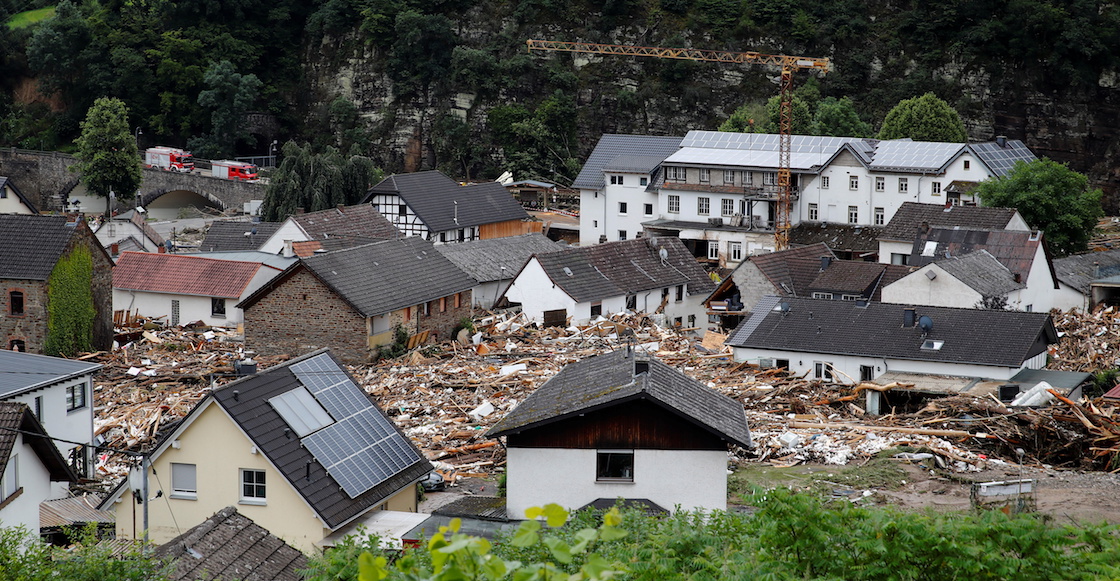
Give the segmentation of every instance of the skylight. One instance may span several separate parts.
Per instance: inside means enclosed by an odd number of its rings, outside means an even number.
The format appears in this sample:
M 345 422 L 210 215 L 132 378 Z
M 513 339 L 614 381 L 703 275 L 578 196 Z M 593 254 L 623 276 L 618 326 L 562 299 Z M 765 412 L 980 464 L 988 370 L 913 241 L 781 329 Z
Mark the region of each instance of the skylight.
M 305 387 L 302 386 L 268 400 L 270 404 L 300 438 L 333 423 L 333 419 Z
M 930 340 L 926 339 L 923 343 L 921 347 L 922 350 L 928 350 L 937 351 L 941 349 L 945 342 L 941 340 Z

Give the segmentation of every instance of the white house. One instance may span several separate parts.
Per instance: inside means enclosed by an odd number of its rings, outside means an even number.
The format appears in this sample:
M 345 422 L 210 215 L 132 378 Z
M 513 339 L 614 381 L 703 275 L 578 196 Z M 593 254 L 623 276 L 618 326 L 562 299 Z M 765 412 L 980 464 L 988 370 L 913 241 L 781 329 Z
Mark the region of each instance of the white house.
M 173 326 L 198 321 L 210 326 L 238 328 L 244 321 L 244 313 L 236 305 L 282 272 L 284 267 L 263 262 L 230 260 L 194 255 L 130 252 L 121 253 L 113 272 L 113 309 L 134 312 L 147 317 L 164 317 L 164 321 Z
M 478 282 L 471 292 L 473 305 L 485 309 L 492 309 L 497 301 L 509 286 L 514 277 L 534 254 L 545 254 L 562 250 L 568 247 L 557 243 L 538 233 L 450 244 L 435 245 L 435 249 L 459 268 Z
M 572 324 L 581 324 L 599 317 L 626 310 L 649 313 L 663 313 L 672 324 L 692 328 L 705 321 L 703 301 L 715 285 L 678 238 L 646 238 L 573 248 L 551 253 L 534 255 L 515 276 L 504 295 L 505 301 L 521 306 L 522 311 L 530 320 L 550 325 L 564 325 L 570 316 Z
M 69 484 L 78 480 L 78 476 L 68 465 L 56 446 L 52 444 L 49 434 L 26 404 L 12 401 L 2 401 L 0 405 L 0 451 L 0 521 L 6 527 L 22 525 L 32 532 L 38 532 L 40 528 L 40 503 L 58 497 L 58 490 L 66 490 Z
M 878 245 L 879 262 L 904 265 L 908 264 L 915 238 L 930 228 L 952 229 L 957 228 L 1030 232 L 1030 228 L 1014 208 L 1001 208 L 944 204 L 925 204 L 905 201 L 897 210 L 879 234 Z
M 360 204 L 353 206 L 343 206 L 315 212 L 296 214 L 287 218 L 279 227 L 270 227 L 267 239 L 259 245 L 259 250 L 266 253 L 291 255 L 289 245 L 294 242 L 342 238 L 357 239 L 366 243 L 381 240 L 397 238 L 400 234 L 390 221 L 369 204 Z M 253 233 L 251 225 L 245 225 L 245 231 Z
M 18 189 L 13 181 L 6 177 L 0 175 L 0 214 L 38 214 L 39 212 L 35 205 Z
M 95 235 L 104 248 L 109 250 L 114 259 L 123 251 L 161 252 L 165 245 L 165 241 L 146 221 L 144 214 L 135 210 L 130 210 L 100 223 L 95 230 Z
M 716 392 L 656 359 L 624 349 L 570 363 L 489 430 L 487 437 L 504 437 L 507 450 L 507 514 L 512 518 L 522 518 L 527 508 L 552 502 L 573 509 L 623 498 L 655 510 L 726 510 L 728 445 L 750 447 L 750 435 L 742 405 Z

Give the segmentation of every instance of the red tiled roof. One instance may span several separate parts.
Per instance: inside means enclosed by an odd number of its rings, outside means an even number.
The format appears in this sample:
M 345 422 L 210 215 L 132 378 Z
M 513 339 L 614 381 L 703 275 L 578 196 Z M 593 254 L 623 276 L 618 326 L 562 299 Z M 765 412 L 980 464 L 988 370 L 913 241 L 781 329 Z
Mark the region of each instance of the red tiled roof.
M 1120 400 L 1120 384 L 1118 384 L 1103 395 L 1103 398 L 1108 399 L 1116 400 Z
M 252 278 L 260 267 L 260 263 L 223 260 L 172 254 L 133 252 L 123 252 L 113 270 L 113 288 L 142 291 L 230 298 L 239 298 Z

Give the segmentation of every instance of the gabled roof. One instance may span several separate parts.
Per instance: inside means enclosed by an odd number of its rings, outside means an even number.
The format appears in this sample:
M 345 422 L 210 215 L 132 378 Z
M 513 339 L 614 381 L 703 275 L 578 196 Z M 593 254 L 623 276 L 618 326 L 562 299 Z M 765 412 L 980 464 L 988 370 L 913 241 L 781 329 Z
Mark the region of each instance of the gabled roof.
M 502 280 L 510 280 L 518 273 L 532 255 L 549 253 L 564 250 L 568 246 L 557 243 L 538 233 L 523 234 L 525 235 L 438 245 L 434 248 L 466 273 L 481 283 Z
M 861 261 L 834 260 L 825 268 L 819 271 L 815 278 L 805 286 L 805 292 L 798 291 L 800 296 L 811 296 L 811 292 L 825 292 L 854 295 L 873 300 L 880 300 L 882 286 L 900 278 L 909 272 L 909 267 Z
M 1003 296 L 1010 292 L 1025 288 L 1025 284 L 1016 281 L 1013 273 L 986 250 L 982 249 L 962 256 L 956 256 L 939 260 L 933 263 L 984 297 Z
M 790 244 L 794 246 L 810 245 L 823 243 L 835 252 L 872 253 L 878 253 L 878 241 L 883 227 L 822 222 L 822 223 L 801 222 L 789 229 L 789 236 Z
M 923 204 L 912 202 L 904 202 L 894 214 L 889 222 L 879 235 L 880 240 L 911 242 L 919 233 L 919 228 L 924 224 L 937 228 L 951 228 L 955 227 L 996 230 L 1005 229 L 1016 213 L 1015 208 L 999 208 L 975 206 L 945 206 L 933 204 Z
M 293 253 L 298 257 L 303 258 L 313 256 L 319 253 L 361 246 L 380 241 L 379 239 L 368 238 L 364 237 L 335 237 L 324 239 L 309 240 L 303 241 L 293 241 L 292 246 Z
M 290 217 L 310 239 L 319 240 L 334 237 L 359 237 L 383 240 L 397 238 L 402 235 L 393 224 L 369 204 L 359 204 L 352 206 L 341 206 L 325 210 L 302 214 L 297 214 Z
M 1048 313 L 968 309 L 876 303 L 861 305 L 854 301 L 835 301 L 788 297 L 768 297 L 760 302 L 725 343 L 734 347 L 775 350 L 827 355 L 841 355 L 1009 367 L 1019 367 L 1030 358 L 1046 351 L 1047 344 L 1057 342 L 1057 335 Z M 932 320 L 932 330 L 924 336 L 920 327 L 903 327 L 905 308 L 916 308 L 916 317 L 927 316 Z M 943 342 L 940 349 L 921 349 L 926 339 Z M 778 301 L 789 304 L 788 312 L 782 313 Z
M 0 279 L 47 280 L 77 228 L 76 222 L 68 222 L 67 216 L 59 215 L 46 216 L 15 214 L 0 214 Z
M 281 255 L 268 253 L 255 250 L 246 250 L 244 251 L 228 251 L 202 252 L 191 254 L 188 256 L 214 259 L 244 262 L 259 263 L 277 270 L 281 271 L 292 265 L 297 259 L 294 257 L 285 257 Z
M 972 151 L 989 169 L 996 176 L 1004 176 L 1009 172 L 1017 161 L 1029 162 L 1038 159 L 1031 150 L 1020 140 L 1008 140 L 1001 146 L 999 141 L 975 143 L 968 146 Z
M 835 256 L 829 248 L 823 244 L 815 244 L 810 246 L 789 249 L 771 253 L 755 255 L 748 258 L 749 262 L 755 265 L 767 280 L 771 282 L 778 294 L 793 294 L 797 292 L 798 282 L 805 283 L 811 282 L 819 268 L 821 256 L 834 260 Z M 793 262 L 799 259 L 808 259 L 808 263 L 802 262 Z
M 35 354 L 0 349 L 0 398 L 8 398 L 23 393 L 43 388 L 71 378 L 92 373 L 104 367 L 100 364 Z
M 476 281 L 435 250 L 433 244 L 418 237 L 407 237 L 319 254 L 303 259 L 279 276 L 284 277 L 294 273 L 296 268 L 306 268 L 365 317 L 375 316 L 468 290 L 476 285 Z M 237 306 L 246 309 L 271 289 L 267 284 Z
M 658 167 L 664 158 L 659 155 L 621 155 L 614 158 L 603 167 L 603 172 L 636 173 L 640 173 L 649 174 Z
M 528 219 L 528 215 L 506 188 L 497 182 L 487 182 L 463 186 L 438 171 L 426 171 L 414 173 L 392 175 L 371 188 L 362 203 L 368 203 L 376 194 L 397 194 L 431 232 L 441 232 L 499 222 Z
M 1059 280 L 1085 294 L 1089 293 L 1091 281 L 1120 274 L 1120 249 L 1067 256 L 1053 261 L 1053 265 Z
M 617 158 L 624 156 L 637 156 L 660 157 L 662 161 L 678 150 L 681 142 L 681 137 L 672 137 L 617 134 L 603 134 L 571 186 L 576 189 L 600 190 L 605 186 L 604 169 Z M 641 164 L 646 165 L 648 161 Z
M 125 252 L 120 255 L 113 271 L 113 285 L 116 289 L 212 297 L 240 298 L 257 271 L 262 267 L 261 263 L 234 261 L 175 254 L 136 252 Z
M 1026 281 L 1032 267 L 1038 247 L 1041 243 L 1041 235 L 1037 232 L 996 230 L 931 228 L 928 232 L 918 234 L 914 240 L 908 264 L 912 266 L 920 267 L 935 261 L 955 256 L 961 256 L 981 250 L 986 250 L 1010 271 L 1022 281 Z
M 205 237 L 199 246 L 201 251 L 234 251 L 257 250 L 280 228 L 282 222 L 251 222 L 228 220 L 218 220 L 211 223 Z
M 39 210 L 31 201 L 31 200 L 24 195 L 10 178 L 4 176 L 0 176 L 0 192 L 6 188 L 14 192 L 17 198 L 30 210 L 32 214 L 37 214 Z
M 25 444 L 31 447 L 49 473 L 50 482 L 78 482 L 78 477 L 66 462 L 61 453 L 49 437 L 45 429 L 26 404 L 14 402 L 0 402 L 0 478 L 2 478 L 17 442 L 21 435 Z
M 536 259 L 552 281 L 567 294 L 578 302 L 592 301 L 638 293 L 643 291 L 686 284 L 689 295 L 707 295 L 715 286 L 699 264 L 679 239 L 670 237 L 652 237 L 625 241 L 618 241 L 536 255 Z M 665 249 L 666 256 L 664 261 L 659 253 Z
M 65 527 L 79 527 L 92 523 L 111 525 L 115 524 L 115 514 L 106 510 L 99 510 L 94 496 L 88 495 L 47 500 L 39 504 L 39 520 L 41 529 L 61 529 Z
M 588 358 L 568 365 L 528 397 L 487 432 L 487 437 L 497 437 L 549 424 L 573 416 L 639 399 L 652 400 L 698 426 L 728 442 L 749 448 L 751 441 L 744 410 L 740 403 L 717 392 L 652 357 L 636 355 L 628 348 Z M 644 362 L 648 371 L 636 372 L 636 362 Z
M 203 522 L 157 548 L 153 554 L 156 559 L 175 562 L 169 577 L 172 581 L 204 579 L 210 581 L 299 581 L 304 578 L 300 571 L 307 567 L 308 561 L 306 556 L 230 506 L 219 511 Z

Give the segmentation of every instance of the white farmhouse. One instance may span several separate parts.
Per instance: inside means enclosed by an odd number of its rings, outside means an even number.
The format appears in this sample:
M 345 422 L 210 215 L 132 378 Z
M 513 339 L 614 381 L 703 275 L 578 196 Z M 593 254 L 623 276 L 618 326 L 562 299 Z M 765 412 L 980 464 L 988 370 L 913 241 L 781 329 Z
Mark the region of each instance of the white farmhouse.
M 12 180 L 6 177 L 0 176 L 0 214 L 38 214 L 38 210 L 34 204 L 18 189 Z
M 36 533 L 40 530 L 40 503 L 57 497 L 56 490 L 65 490 L 67 485 L 78 480 L 78 476 L 67 464 L 57 447 L 51 444 L 50 435 L 26 404 L 6 401 L 0 403 L 0 440 L 0 520 L 6 528 L 21 525 Z

